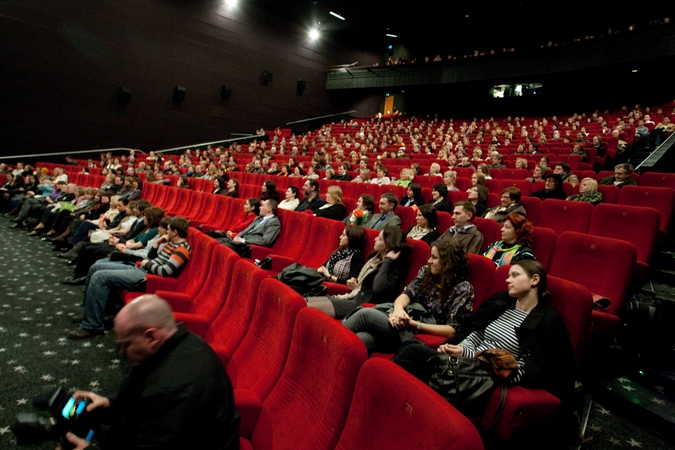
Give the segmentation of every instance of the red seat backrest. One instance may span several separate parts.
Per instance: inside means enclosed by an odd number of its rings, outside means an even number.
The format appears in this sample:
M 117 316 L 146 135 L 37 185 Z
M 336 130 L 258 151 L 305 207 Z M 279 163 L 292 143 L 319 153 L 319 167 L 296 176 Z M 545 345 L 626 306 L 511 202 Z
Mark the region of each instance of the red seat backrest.
M 277 279 L 267 278 L 261 283 L 254 313 L 247 334 L 226 365 L 226 369 L 235 390 L 235 399 L 238 397 L 237 393 L 243 390 L 253 392 L 260 403 L 264 402 L 276 383 L 286 362 L 297 314 L 307 305 L 305 299 L 291 288 Z
M 532 233 L 533 243 L 532 248 L 536 259 L 541 263 L 544 268 L 548 271 L 553 257 L 558 237 L 555 231 L 543 227 L 535 226 Z
M 623 205 L 651 207 L 659 211 L 661 215 L 661 223 L 660 230 L 665 233 L 669 233 L 675 198 L 675 190 L 669 188 L 665 188 L 642 186 L 624 186 L 620 191 L 618 204 Z
M 628 289 L 632 280 L 632 273 L 637 257 L 637 250 L 632 244 L 619 240 L 568 231 L 559 235 L 549 274 L 579 283 L 588 288 L 592 293 L 604 296 L 610 299 L 611 303 L 607 312 L 616 316 L 620 315 L 628 293 Z
M 336 450 L 354 450 L 384 448 L 404 448 L 456 450 L 483 450 L 482 440 L 475 427 L 460 413 L 443 398 L 426 385 L 392 362 L 379 358 L 374 358 L 367 361 L 362 367 L 358 377 L 348 417 Z M 436 427 L 432 433 L 419 432 L 429 427 L 433 423 L 453 424 L 453 426 Z
M 254 430 L 251 441 L 253 448 L 264 449 L 280 448 L 302 450 L 327 450 L 335 448 L 347 417 L 357 377 L 361 367 L 367 358 L 366 348 L 359 338 L 340 323 L 318 310 L 311 308 L 304 308 L 298 313 L 294 329 L 287 362 L 277 383 L 263 404 L 260 416 Z
M 587 234 L 623 240 L 631 243 L 637 248 L 637 260 L 650 265 L 654 251 L 657 235 L 661 221 L 660 213 L 655 209 L 648 207 L 621 205 L 600 204 L 595 207 Z
M 573 231 L 581 233 L 587 232 L 593 211 L 593 207 L 590 203 L 584 202 L 575 202 L 563 200 L 554 200 L 550 199 L 543 202 L 539 210 L 539 214 L 536 225 L 553 229 L 556 233 L 560 234 L 566 231 Z

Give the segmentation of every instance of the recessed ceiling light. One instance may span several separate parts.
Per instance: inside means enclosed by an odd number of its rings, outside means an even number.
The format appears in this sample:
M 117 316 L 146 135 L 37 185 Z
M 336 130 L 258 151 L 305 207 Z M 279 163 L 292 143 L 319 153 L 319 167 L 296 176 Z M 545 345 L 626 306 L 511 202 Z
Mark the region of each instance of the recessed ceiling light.
M 397 38 L 399 36 L 392 34 L 386 34 L 387 37 Z
M 319 31 L 316 29 L 312 29 L 309 31 L 309 35 L 310 39 L 314 40 L 318 39 L 319 35 Z

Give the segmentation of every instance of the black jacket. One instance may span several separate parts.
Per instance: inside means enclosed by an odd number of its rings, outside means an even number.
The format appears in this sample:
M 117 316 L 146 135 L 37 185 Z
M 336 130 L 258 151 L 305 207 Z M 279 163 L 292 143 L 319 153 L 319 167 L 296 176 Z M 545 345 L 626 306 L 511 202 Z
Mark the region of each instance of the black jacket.
M 108 408 L 101 411 L 103 423 L 111 424 L 107 439 L 100 446 L 105 449 L 204 449 L 239 450 L 239 415 L 234 406 L 233 388 L 220 360 L 209 346 L 200 338 L 179 326 L 179 330 L 165 343 L 159 351 L 143 363 L 135 365 Z
M 572 396 L 574 387 L 575 359 L 569 335 L 562 317 L 547 303 L 540 302 L 528 315 L 516 332 L 525 362 L 525 374 L 521 384 L 526 387 L 541 388 L 553 394 L 568 406 Z M 452 338 L 448 341 L 457 344 L 472 332 L 478 330 L 483 330 L 509 308 L 515 307 L 516 299 L 509 296 L 507 292 L 503 291 L 484 301 L 476 312 L 462 328 L 462 332 Z

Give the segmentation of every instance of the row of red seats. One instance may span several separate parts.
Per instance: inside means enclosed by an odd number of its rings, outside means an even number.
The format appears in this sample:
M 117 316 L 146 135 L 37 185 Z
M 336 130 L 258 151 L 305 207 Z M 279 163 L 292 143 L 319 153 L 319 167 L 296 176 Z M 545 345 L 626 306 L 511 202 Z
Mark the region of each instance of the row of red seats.
M 375 359 L 366 362 L 365 348 L 356 336 L 322 313 L 305 308 L 305 302 L 299 295 L 263 271 L 205 235 L 191 231 L 189 237 L 193 250 L 190 263 L 176 280 L 148 275 L 147 290 L 167 299 L 175 310 L 176 318 L 211 344 L 221 358 L 234 385 L 236 405 L 242 416 L 241 436 L 243 448 L 273 448 L 364 448 L 364 443 L 372 437 L 360 433 L 373 432 L 378 436 L 393 429 L 405 432 L 395 440 L 399 446 L 408 442 L 423 443 L 421 448 L 482 448 L 476 429 L 438 395 L 388 362 Z M 559 405 L 559 400 L 542 390 L 511 387 L 504 410 L 494 431 L 501 440 L 510 440 L 514 435 L 551 426 Z M 562 314 L 569 330 L 576 356 L 579 361 L 590 322 L 592 302 L 590 292 L 583 286 L 552 275 L 549 279 L 553 307 Z M 505 288 L 508 268 L 495 269 L 491 262 L 481 256 L 471 255 L 470 266 L 471 278 L 476 288 L 476 303 Z M 483 417 L 473 418 L 474 423 L 483 426 L 491 421 L 499 398 L 493 397 Z M 448 424 L 440 434 L 423 432 L 439 420 Z M 141 293 L 129 293 L 124 300 L 128 301 Z M 402 408 L 409 414 L 404 423 L 398 422 L 405 417 Z M 365 374 L 374 369 L 379 377 Z M 387 389 L 388 383 L 393 383 L 398 389 Z
M 267 273 L 205 235 L 191 230 L 189 237 L 193 250 L 190 262 L 177 280 L 148 276 L 147 290 L 165 298 L 174 308 L 176 318 L 207 341 L 221 358 L 235 389 L 235 404 L 241 415 L 241 448 L 269 449 L 360 449 L 366 440 L 384 436 L 385 431 L 401 426 L 410 432 L 396 442 L 423 443 L 431 448 L 483 449 L 483 445 L 475 427 L 441 397 L 392 363 L 381 361 L 366 362 L 366 349 L 358 338 L 337 322 L 318 311 L 309 309 L 301 296 L 279 281 L 268 277 Z M 420 437 L 415 432 L 432 420 L 441 420 L 454 426 L 436 436 L 432 432 Z M 384 392 L 397 404 L 395 409 L 385 408 L 379 399 Z M 129 293 L 127 301 L 139 294 Z M 366 437 L 363 432 L 375 434 Z
M 589 278 L 584 278 L 582 283 L 594 293 L 611 299 L 612 305 L 609 311 L 612 325 L 604 327 L 603 340 L 613 338 L 621 311 L 633 279 L 646 280 L 655 247 L 656 239 L 661 218 L 658 211 L 647 207 L 623 205 L 600 205 L 594 208 L 588 203 L 532 199 L 540 204 L 535 225 L 533 251 L 548 271 L 570 265 L 585 268 L 579 275 L 594 274 Z M 271 255 L 281 255 L 274 260 L 272 269 L 277 271 L 295 261 L 311 267 L 317 267 L 324 263 L 337 244 L 343 223 L 291 211 L 279 210 L 279 217 L 282 224 L 281 235 L 270 248 L 253 246 L 252 257 L 259 260 Z M 206 229 L 226 229 L 238 220 L 244 200 L 203 194 L 149 184 L 144 196 L 152 203 L 165 208 L 170 214 L 179 214 L 198 221 Z M 617 277 L 595 277 L 596 271 L 588 271 L 586 266 L 572 260 L 585 261 L 585 251 L 570 254 L 566 252 L 570 245 L 559 242 L 568 230 L 592 238 L 596 247 L 606 240 L 615 243 L 609 248 L 621 247 L 627 249 L 624 257 L 601 254 L 608 260 L 598 264 L 597 268 L 627 268 L 616 283 Z M 422 241 L 408 240 L 412 249 L 411 264 L 406 280 L 411 281 L 428 256 L 428 246 Z M 500 225 L 490 219 L 476 218 L 474 222 L 485 237 L 485 247 L 491 242 L 500 240 Z M 368 238 L 366 252 L 371 252 L 377 231 L 367 229 Z M 452 217 L 446 213 L 441 213 L 443 225 L 441 231 L 452 225 Z M 343 291 L 345 286 L 331 285 L 329 291 L 332 295 Z M 409 213 L 407 221 L 412 219 L 412 209 L 400 207 L 398 213 Z M 675 195 L 675 191 L 667 190 L 670 195 Z M 184 209 L 173 209 L 180 204 Z M 556 264 L 556 260 L 565 262 Z M 565 274 L 561 269 L 559 275 Z

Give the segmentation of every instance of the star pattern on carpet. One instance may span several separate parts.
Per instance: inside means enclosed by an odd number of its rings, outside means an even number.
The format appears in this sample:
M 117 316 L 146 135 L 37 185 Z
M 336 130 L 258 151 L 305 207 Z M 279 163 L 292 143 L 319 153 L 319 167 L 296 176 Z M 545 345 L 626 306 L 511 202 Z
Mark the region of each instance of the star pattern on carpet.
M 111 333 L 95 341 L 73 341 L 67 338 L 66 333 L 74 330 L 77 326 L 71 323 L 71 317 L 81 316 L 82 290 L 61 284 L 60 280 L 72 274 L 73 268 L 57 258 L 48 243 L 13 230 L 7 230 L 8 221 L 0 216 L 0 241 L 4 247 L 12 249 L 12 257 L 0 259 L 0 291 L 3 295 L 0 300 L 0 368 L 3 389 L 0 389 L 0 449 L 13 448 L 16 444 L 11 428 L 17 414 L 24 413 L 46 415 L 46 411 L 32 406 L 33 399 L 43 385 L 62 385 L 70 391 L 79 386 L 106 396 L 114 395 L 130 366 L 128 362 L 120 360 L 112 364 L 110 352 L 117 353 L 117 346 Z M 57 443 L 52 441 L 36 446 L 26 446 L 25 449 L 54 449 Z
M 642 444 L 641 443 L 636 441 L 632 438 L 631 437 L 630 441 L 625 441 L 632 447 L 636 447 L 641 448 L 642 446 Z
M 597 411 L 601 414 L 604 415 L 610 415 L 611 413 L 610 411 L 605 409 L 605 408 L 600 405 L 597 405 L 596 410 Z

